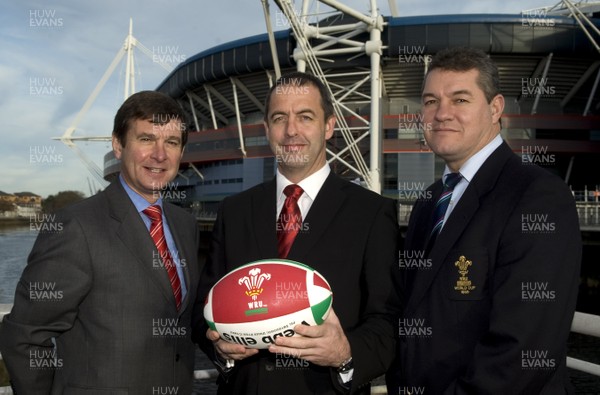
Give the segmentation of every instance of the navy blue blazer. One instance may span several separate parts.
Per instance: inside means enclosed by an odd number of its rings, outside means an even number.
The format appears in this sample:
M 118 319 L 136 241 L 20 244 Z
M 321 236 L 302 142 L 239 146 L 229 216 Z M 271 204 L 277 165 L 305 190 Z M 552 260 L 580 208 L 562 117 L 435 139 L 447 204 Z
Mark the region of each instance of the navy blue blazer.
M 405 258 L 399 266 L 403 307 L 399 325 L 399 346 L 397 359 L 387 375 L 389 393 L 470 394 L 563 394 L 569 386 L 566 370 L 566 344 L 577 299 L 581 254 L 581 237 L 573 196 L 566 184 L 559 178 L 538 166 L 522 162 L 504 142 L 494 151 L 477 172 L 449 217 L 431 250 L 426 250 L 433 208 L 442 188 L 440 180 L 429 188 L 431 199 L 419 200 L 413 208 L 401 257 Z

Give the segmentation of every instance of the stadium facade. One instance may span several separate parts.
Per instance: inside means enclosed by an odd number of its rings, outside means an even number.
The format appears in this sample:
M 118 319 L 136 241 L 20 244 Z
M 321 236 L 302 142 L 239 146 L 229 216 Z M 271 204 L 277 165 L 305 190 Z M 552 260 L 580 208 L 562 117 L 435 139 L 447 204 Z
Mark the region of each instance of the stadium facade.
M 470 46 L 485 50 L 499 66 L 501 89 L 506 98 L 505 114 L 502 119 L 504 137 L 515 152 L 521 154 L 524 163 L 535 163 L 559 174 L 574 190 L 593 189 L 600 184 L 600 173 L 588 171 L 598 168 L 600 148 L 600 95 L 596 89 L 600 75 L 600 52 L 581 26 L 574 18 L 533 12 L 514 15 L 448 15 L 413 17 L 386 17 L 381 36 L 380 81 L 380 124 L 382 153 L 381 193 L 409 204 L 431 183 L 442 175 L 443 165 L 426 146 L 422 136 L 423 125 L 419 112 L 422 81 L 430 57 L 441 49 L 453 46 Z M 215 215 L 220 200 L 273 177 L 277 160 L 269 149 L 262 124 L 265 96 L 275 79 L 274 62 L 276 58 L 283 73 L 297 69 L 297 41 L 291 28 L 274 33 L 277 57 L 273 56 L 267 34 L 244 38 L 209 49 L 189 58 L 170 73 L 157 89 L 175 98 L 189 115 L 191 131 L 179 173 L 166 197 L 192 209 L 198 217 L 208 219 Z M 360 82 L 369 79 L 370 60 L 368 56 L 333 54 L 320 62 L 329 85 L 336 96 L 345 100 L 344 118 L 357 139 L 370 115 L 369 86 Z M 328 149 L 343 160 L 331 160 L 332 169 L 346 178 L 361 182 L 342 136 L 337 135 L 328 144 Z M 350 15 L 336 14 L 318 22 L 317 29 L 356 22 Z M 119 165 L 111 152 L 104 158 L 104 176 L 108 181 L 118 174 Z M 370 149 L 368 138 L 355 143 L 363 156 L 368 157 Z M 369 31 L 357 31 L 352 38 L 357 41 L 369 39 Z M 597 26 L 600 22 L 592 16 L 591 22 Z M 400 222 L 406 221 L 401 211 Z M 318 37 L 310 41 L 318 45 Z

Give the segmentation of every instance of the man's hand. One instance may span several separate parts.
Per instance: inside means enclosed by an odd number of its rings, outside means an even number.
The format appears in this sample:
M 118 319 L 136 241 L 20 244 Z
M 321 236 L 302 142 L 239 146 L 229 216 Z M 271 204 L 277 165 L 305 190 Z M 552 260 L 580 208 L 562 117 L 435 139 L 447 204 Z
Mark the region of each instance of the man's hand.
M 337 316 L 332 308 L 329 315 L 323 324 L 314 326 L 298 325 L 294 327 L 295 332 L 301 336 L 288 337 L 280 336 L 275 339 L 275 345 L 269 346 L 269 351 L 273 353 L 279 353 L 292 356 L 306 360 L 318 365 L 323 366 L 338 367 L 351 356 L 351 350 L 350 345 Z
M 227 342 L 221 339 L 219 333 L 210 329 L 208 329 L 206 333 L 206 337 L 213 342 L 213 344 L 217 353 L 222 359 L 227 360 L 241 360 L 258 353 L 258 349 L 253 349 L 247 348 L 241 345 Z

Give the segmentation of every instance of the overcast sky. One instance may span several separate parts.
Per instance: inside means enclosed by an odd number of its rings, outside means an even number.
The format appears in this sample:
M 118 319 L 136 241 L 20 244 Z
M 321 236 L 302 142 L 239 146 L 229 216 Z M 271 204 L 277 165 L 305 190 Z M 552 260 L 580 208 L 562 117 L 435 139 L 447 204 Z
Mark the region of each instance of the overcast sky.
M 52 138 L 61 136 L 74 121 L 77 114 L 123 44 L 128 32 L 129 18 L 133 18 L 133 35 L 146 47 L 173 64 L 219 44 L 266 32 L 261 0 L 150 0 L 142 1 L 120 0 L 89 1 L 71 0 L 56 1 L 2 0 L 0 5 L 0 132 L 2 139 L 0 146 L 0 190 L 9 193 L 29 191 L 45 197 L 63 190 L 77 190 L 90 195 L 88 184 L 93 178 L 75 152 Z M 460 2 L 433 0 L 396 0 L 400 16 L 479 13 L 505 13 L 518 14 L 524 9 L 553 5 L 556 1 L 534 0 L 464 0 Z M 95 102 L 77 126 L 75 136 L 110 136 L 115 112 L 123 101 L 125 62 L 121 62 Z M 136 90 L 155 89 L 169 72 L 137 51 Z M 102 170 L 104 154 L 110 150 L 109 142 L 80 142 L 76 146 Z M 369 0 L 345 0 L 345 4 L 365 13 L 369 11 Z M 274 4 L 270 0 L 273 23 L 281 25 L 282 18 Z M 388 1 L 377 0 L 381 13 L 390 15 Z M 324 12 L 329 9 L 320 3 L 317 11 Z M 302 1 L 296 0 L 298 9 Z

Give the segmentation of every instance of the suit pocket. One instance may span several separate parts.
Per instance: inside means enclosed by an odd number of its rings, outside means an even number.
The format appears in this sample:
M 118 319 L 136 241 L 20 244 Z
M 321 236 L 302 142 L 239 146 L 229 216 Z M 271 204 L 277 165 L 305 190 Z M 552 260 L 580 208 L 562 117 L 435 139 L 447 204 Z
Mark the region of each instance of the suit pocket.
M 99 388 L 91 387 L 87 388 L 85 387 L 71 386 L 67 386 L 64 391 L 62 395 L 128 395 L 129 391 L 127 389 L 115 388 Z
M 487 249 L 483 248 L 472 248 L 461 250 L 453 250 L 449 252 L 444 262 L 443 273 L 445 285 L 445 293 L 448 298 L 452 300 L 463 301 L 470 301 L 481 300 L 488 294 L 488 258 Z

